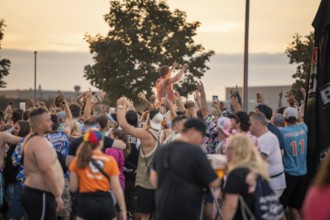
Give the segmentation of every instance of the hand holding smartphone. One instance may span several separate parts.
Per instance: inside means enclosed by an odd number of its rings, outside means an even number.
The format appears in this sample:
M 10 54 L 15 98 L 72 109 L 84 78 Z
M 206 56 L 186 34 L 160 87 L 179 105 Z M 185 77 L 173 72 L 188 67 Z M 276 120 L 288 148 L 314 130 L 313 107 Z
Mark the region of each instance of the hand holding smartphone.
M 212 103 L 218 103 L 219 101 L 219 100 L 217 95 L 213 95 L 212 99 Z

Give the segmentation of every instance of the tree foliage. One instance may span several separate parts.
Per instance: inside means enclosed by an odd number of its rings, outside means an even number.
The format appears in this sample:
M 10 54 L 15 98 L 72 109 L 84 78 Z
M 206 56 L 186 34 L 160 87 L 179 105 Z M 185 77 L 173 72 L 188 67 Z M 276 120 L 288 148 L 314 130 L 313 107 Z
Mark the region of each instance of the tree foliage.
M 134 99 L 139 91 L 144 91 L 150 94 L 156 80 L 159 76 L 158 71 L 158 67 L 164 65 L 170 65 L 176 60 L 178 64 L 188 63 L 190 69 L 180 84 L 176 89 L 183 95 L 185 95 L 195 90 L 196 81 L 202 77 L 205 71 L 209 69 L 205 64 L 214 53 L 213 51 L 206 51 L 204 47 L 200 44 L 196 44 L 193 39 L 196 34 L 196 30 L 200 25 L 199 21 L 190 23 L 186 21 L 186 13 L 177 9 L 172 12 L 165 1 L 157 0 L 119 0 L 110 2 L 110 12 L 105 15 L 105 20 L 108 24 L 110 29 L 106 36 L 97 35 L 95 36 L 86 35 L 85 38 L 88 43 L 95 62 L 94 64 L 85 66 L 84 75 L 94 86 L 107 92 L 111 103 L 119 97 L 123 95 Z
M 11 60 L 3 58 L 2 60 L 0 55 L 0 88 L 5 88 L 6 86 L 6 82 L 3 81 L 3 77 L 9 75 L 10 63 L 10 61 Z M 0 19 L 0 50 L 1 48 L 1 42 L 4 36 L 4 32 L 5 22 L 3 19 Z
M 291 76 L 296 80 L 292 85 L 291 93 L 296 97 L 302 101 L 303 97 L 300 91 L 301 86 L 307 90 L 308 73 L 309 73 L 311 62 L 312 52 L 314 45 L 314 35 L 311 31 L 309 35 L 303 37 L 297 33 L 293 36 L 293 40 L 289 46 L 287 47 L 285 52 L 289 59 L 289 64 L 297 64 L 296 72 Z

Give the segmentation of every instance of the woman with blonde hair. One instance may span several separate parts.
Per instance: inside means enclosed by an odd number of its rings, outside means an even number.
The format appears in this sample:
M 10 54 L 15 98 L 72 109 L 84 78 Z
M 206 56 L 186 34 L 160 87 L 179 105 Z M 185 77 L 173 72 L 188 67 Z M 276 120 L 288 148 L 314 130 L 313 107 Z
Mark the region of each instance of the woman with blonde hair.
M 70 165 L 70 188 L 72 192 L 79 191 L 77 213 L 78 219 L 99 219 L 111 219 L 115 217 L 114 201 L 109 191 L 111 189 L 114 193 L 117 199 L 120 210 L 120 220 L 126 220 L 126 209 L 124 197 L 119 180 L 119 171 L 118 166 L 114 158 L 104 154 L 101 150 L 103 146 L 103 137 L 100 131 L 91 129 L 85 132 L 83 138 L 83 142 L 78 149 L 78 153 Z
M 268 171 L 266 162 L 262 159 L 253 142 L 247 135 L 238 134 L 229 138 L 228 145 L 226 153 L 228 161 L 228 172 L 224 190 L 224 195 L 223 220 L 232 219 L 244 219 L 241 210 L 240 198 L 242 198 L 249 209 L 255 214 L 255 193 L 256 177 L 259 176 L 267 180 L 269 179 Z

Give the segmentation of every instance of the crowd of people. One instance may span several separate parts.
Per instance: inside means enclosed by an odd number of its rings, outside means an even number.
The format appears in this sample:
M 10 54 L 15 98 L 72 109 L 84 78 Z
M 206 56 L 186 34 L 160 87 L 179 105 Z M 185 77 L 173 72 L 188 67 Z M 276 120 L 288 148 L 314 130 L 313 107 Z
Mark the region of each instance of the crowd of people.
M 279 108 L 274 110 L 267 105 L 262 94 L 256 94 L 257 104 L 253 112 L 242 112 L 240 95 L 236 89 L 231 92 L 230 107 L 214 99 L 209 106 L 203 84 L 198 82 L 193 101 L 173 90 L 173 84 L 179 82 L 189 65 L 184 64 L 178 74 L 171 76 L 179 64 L 174 63 L 171 67 L 163 66 L 159 68 L 160 76 L 156 83 L 156 93 L 148 97 L 142 92 L 135 94 L 140 102 L 135 104 L 125 97 L 118 97 L 114 112 L 111 107 L 101 104 L 102 100 L 92 91 L 85 92 L 77 98 L 78 102 L 68 102 L 61 91 L 54 101 L 54 105 L 46 106 L 44 102 L 30 99 L 25 102 L 25 109 L 11 106 L 0 112 L 0 203 L 4 219 L 65 219 L 127 219 L 142 220 L 157 219 L 161 220 L 184 219 L 190 220 L 199 219 L 330 219 L 330 156 L 324 161 L 311 187 L 307 181 L 307 169 L 306 164 L 308 128 L 303 120 L 303 105 L 292 96 L 287 99 L 288 106 L 282 106 L 283 92 L 279 93 Z M 263 217 L 260 213 L 259 201 L 261 189 L 268 189 L 268 198 L 272 197 L 272 202 L 278 204 L 274 217 Z M 221 158 L 220 165 L 216 166 L 212 158 Z

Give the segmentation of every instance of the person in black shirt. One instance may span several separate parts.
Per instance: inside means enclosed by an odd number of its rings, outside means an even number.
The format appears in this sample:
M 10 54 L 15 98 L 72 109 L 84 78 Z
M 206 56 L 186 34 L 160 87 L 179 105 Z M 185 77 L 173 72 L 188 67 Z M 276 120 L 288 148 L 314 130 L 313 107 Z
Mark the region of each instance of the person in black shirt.
M 128 214 L 127 212 L 129 218 L 133 218 L 133 213 L 135 213 L 136 209 L 136 193 L 135 182 L 138 162 L 140 150 L 141 141 L 137 138 L 131 135 L 128 135 L 129 141 L 129 143 L 131 147 L 131 153 L 127 156 L 125 158 L 124 172 L 125 178 L 125 187 L 124 192 L 127 210 Z M 138 127 L 138 117 L 137 113 L 133 110 L 129 110 L 128 112 L 127 110 L 125 117 L 128 123 L 134 127 Z
M 199 219 L 203 200 L 203 189 L 211 187 L 215 187 L 219 185 L 220 181 L 200 147 L 203 142 L 206 128 L 204 122 L 198 119 L 189 119 L 184 125 L 181 137 L 177 140 L 161 148 L 156 154 L 150 176 L 151 183 L 157 188 L 156 193 L 156 211 L 158 220 L 169 219 L 173 220 L 178 219 L 183 220 L 185 219 L 190 220 Z
M 242 197 L 245 203 L 255 215 L 255 203 L 254 199 L 255 195 L 256 176 L 259 175 L 268 180 L 269 178 L 266 162 L 261 157 L 249 136 L 238 134 L 229 138 L 228 145 L 226 153 L 228 161 L 228 174 L 224 189 L 224 195 L 223 218 L 224 220 L 231 219 L 239 220 L 243 218 L 241 210 L 241 204 L 238 197 Z

